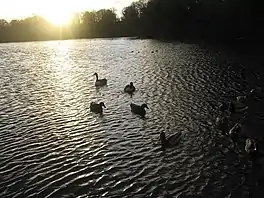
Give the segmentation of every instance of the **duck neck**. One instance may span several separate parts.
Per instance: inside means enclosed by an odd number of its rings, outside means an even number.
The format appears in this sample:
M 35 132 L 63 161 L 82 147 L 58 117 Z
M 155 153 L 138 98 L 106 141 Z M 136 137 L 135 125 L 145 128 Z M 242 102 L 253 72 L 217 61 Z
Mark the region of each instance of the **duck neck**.
M 96 77 L 96 81 L 98 81 L 98 74 L 95 74 Z

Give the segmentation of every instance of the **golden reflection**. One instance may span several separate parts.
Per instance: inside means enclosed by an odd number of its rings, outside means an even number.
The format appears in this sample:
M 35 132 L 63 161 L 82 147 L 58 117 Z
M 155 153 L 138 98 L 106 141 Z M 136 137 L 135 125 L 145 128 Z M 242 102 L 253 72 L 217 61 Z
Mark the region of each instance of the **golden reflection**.
M 72 41 L 68 41 L 64 42 L 59 42 L 53 43 L 54 45 L 53 46 L 55 51 L 53 60 L 52 60 L 54 76 L 55 93 L 56 97 L 55 99 L 57 105 L 56 110 L 61 112 L 61 111 L 67 114 L 74 114 L 74 112 L 71 112 L 70 108 L 68 108 L 72 105 L 70 103 L 75 95 L 74 74 L 74 68 L 69 57 L 69 53 L 71 45 L 72 45 Z

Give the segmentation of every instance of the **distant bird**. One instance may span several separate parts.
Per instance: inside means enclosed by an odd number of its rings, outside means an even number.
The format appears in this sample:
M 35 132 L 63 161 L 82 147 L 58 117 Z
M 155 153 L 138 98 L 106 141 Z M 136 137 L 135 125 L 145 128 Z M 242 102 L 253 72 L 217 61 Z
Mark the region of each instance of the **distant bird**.
M 216 124 L 217 128 L 221 130 L 223 135 L 227 135 L 228 133 L 228 119 L 225 115 L 224 117 L 217 117 L 216 120 Z
M 231 113 L 235 113 L 236 112 L 235 105 L 233 102 L 229 102 L 228 105 L 228 111 Z
M 166 190 L 163 196 L 163 198 L 173 198 L 173 196 L 168 192 Z
M 255 140 L 248 138 L 246 140 L 245 151 L 249 154 L 250 154 L 257 151 L 257 144 Z
M 228 109 L 228 105 L 225 103 L 221 103 L 220 107 L 219 105 L 219 110 L 222 111 L 224 111 Z
M 125 86 L 124 91 L 125 92 L 129 94 L 132 94 L 135 90 L 135 86 L 134 88 L 133 82 L 130 82 L 130 84 Z
M 248 100 L 250 100 L 253 96 L 254 98 L 255 93 L 255 89 L 251 89 L 248 95 L 246 96 L 247 95 L 243 96 L 237 96 L 236 98 L 237 102 L 244 103 L 248 102 Z
M 98 104 L 94 102 L 91 102 L 90 107 L 90 111 L 95 113 L 99 113 L 102 114 L 103 112 L 103 107 L 106 108 L 105 104 L 102 102 L 101 102 Z
M 245 96 L 238 96 L 236 97 L 237 101 L 237 102 L 244 103 L 246 102 L 247 97 Z
M 152 53 L 154 53 L 153 49 L 151 52 Z
M 95 86 L 97 87 L 101 86 L 105 86 L 107 84 L 107 80 L 105 78 L 103 79 L 98 79 L 98 74 L 96 73 L 92 74 L 96 76 Z
M 182 134 L 181 132 L 178 133 L 173 135 L 168 138 L 165 137 L 165 133 L 163 132 L 160 133 L 160 138 L 161 144 L 163 148 L 170 148 L 177 145 L 179 142 L 180 138 Z
M 241 125 L 240 123 L 236 123 L 230 130 L 229 133 L 230 137 L 234 144 L 235 147 L 238 141 L 241 130 Z
M 227 103 L 223 103 L 219 106 L 219 110 L 224 112 L 227 111 L 231 113 L 235 113 L 235 104 L 233 102 L 229 102 Z
M 130 105 L 131 109 L 132 112 L 139 115 L 143 117 L 145 117 L 145 116 L 146 113 L 145 108 L 149 109 L 147 105 L 146 104 L 142 104 L 141 106 L 131 103 Z

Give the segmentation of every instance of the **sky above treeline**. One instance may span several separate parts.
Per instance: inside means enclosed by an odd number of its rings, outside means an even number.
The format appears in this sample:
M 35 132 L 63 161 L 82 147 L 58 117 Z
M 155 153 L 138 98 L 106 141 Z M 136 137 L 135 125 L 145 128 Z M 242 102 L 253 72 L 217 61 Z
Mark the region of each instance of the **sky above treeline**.
M 76 12 L 88 11 L 93 10 L 98 10 L 104 8 L 115 8 L 119 16 L 123 8 L 135 0 L 1 0 L 0 13 L 0 18 L 8 20 L 25 18 L 34 14 L 40 15 L 47 18 L 53 20 L 50 18 L 60 15 L 68 16 Z

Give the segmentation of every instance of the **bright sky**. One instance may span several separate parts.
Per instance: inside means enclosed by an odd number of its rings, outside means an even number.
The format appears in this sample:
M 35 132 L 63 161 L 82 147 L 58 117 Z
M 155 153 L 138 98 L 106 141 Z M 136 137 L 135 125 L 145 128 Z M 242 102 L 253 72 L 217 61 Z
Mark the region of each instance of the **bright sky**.
M 123 7 L 129 5 L 133 0 L 0 0 L 0 18 L 3 18 L 9 20 L 16 18 L 23 18 L 29 16 L 33 14 L 37 14 L 41 15 L 45 17 L 52 22 L 57 23 L 62 23 L 67 20 L 66 17 L 70 18 L 70 15 L 75 12 L 79 12 L 89 10 L 97 10 L 103 8 L 113 8 L 117 9 L 117 13 L 120 14 Z M 61 19 L 55 19 L 56 17 Z

